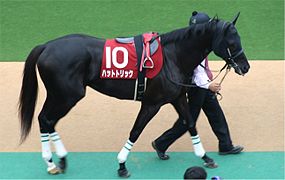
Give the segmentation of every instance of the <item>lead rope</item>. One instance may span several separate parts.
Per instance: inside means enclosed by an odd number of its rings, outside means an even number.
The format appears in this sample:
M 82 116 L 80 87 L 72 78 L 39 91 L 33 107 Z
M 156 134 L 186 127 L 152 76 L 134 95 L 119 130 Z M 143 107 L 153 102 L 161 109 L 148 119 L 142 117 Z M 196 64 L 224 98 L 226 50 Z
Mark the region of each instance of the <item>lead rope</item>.
M 225 78 L 230 71 L 231 70 L 231 66 L 228 65 L 226 69 L 225 73 L 221 80 L 219 84 L 221 85 L 223 82 Z M 215 93 L 216 97 L 217 97 L 218 101 L 221 101 L 223 98 L 222 94 L 220 92 L 216 92 L 218 93 Z

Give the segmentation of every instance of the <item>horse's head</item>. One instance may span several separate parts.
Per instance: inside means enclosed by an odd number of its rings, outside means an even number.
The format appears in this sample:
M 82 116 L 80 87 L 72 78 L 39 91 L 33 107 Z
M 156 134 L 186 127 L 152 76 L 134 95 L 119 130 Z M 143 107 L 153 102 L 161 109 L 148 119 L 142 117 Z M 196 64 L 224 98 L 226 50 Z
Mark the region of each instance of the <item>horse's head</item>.
M 224 59 L 227 63 L 228 64 L 234 68 L 236 73 L 240 75 L 243 75 L 247 73 L 250 67 L 250 66 L 242 48 L 241 44 L 240 37 L 235 26 L 235 24 L 239 16 L 239 12 L 232 22 L 227 22 L 213 18 L 214 19 L 211 21 L 215 21 L 216 25 L 215 35 L 214 35 L 212 47 L 213 50 L 216 55 Z

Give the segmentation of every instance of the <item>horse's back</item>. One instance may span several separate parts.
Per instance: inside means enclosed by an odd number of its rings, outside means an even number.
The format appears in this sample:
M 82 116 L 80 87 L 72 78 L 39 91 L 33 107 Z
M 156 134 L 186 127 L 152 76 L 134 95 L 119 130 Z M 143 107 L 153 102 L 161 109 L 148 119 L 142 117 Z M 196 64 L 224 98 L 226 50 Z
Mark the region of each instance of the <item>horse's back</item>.
M 79 89 L 85 88 L 90 73 L 93 74 L 99 71 L 98 67 L 95 69 L 91 67 L 92 62 L 96 61 L 97 65 L 101 63 L 102 53 L 103 52 L 104 40 L 89 36 L 85 35 L 73 34 L 58 38 L 54 40 L 50 41 L 43 45 L 45 48 L 39 57 L 37 64 L 39 72 L 44 83 L 47 89 L 53 89 L 66 87 L 67 88 L 71 88 L 75 87 Z
M 104 44 L 104 40 L 93 37 L 86 35 L 75 34 L 71 34 L 71 35 L 64 36 L 48 42 L 45 45 L 45 49 L 41 56 L 40 55 L 39 61 L 44 61 L 42 60 L 47 59 L 51 56 L 53 56 L 52 60 L 55 61 L 61 61 L 61 60 L 67 63 L 66 61 L 71 60 L 74 58 L 85 57 L 88 52 L 88 50 L 93 49 L 103 49 Z
M 104 40 L 100 39 L 86 35 L 76 34 L 70 34 L 72 35 L 67 35 L 50 41 L 44 44 L 45 48 L 41 55 L 39 56 L 37 66 L 44 68 L 53 68 L 59 70 L 65 67 L 69 67 L 74 66 L 77 64 L 88 63 L 92 57 L 97 57 L 95 58 L 100 59 L 100 55 L 98 52 L 103 52 Z M 96 55 L 94 54 L 96 50 Z

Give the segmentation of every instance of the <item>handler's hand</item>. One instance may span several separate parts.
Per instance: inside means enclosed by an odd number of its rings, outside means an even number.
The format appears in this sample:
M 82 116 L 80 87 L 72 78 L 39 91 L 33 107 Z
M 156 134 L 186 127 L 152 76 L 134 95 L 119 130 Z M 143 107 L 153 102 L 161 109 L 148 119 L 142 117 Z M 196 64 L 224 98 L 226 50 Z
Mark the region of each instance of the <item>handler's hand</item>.
M 220 91 L 221 89 L 221 87 L 219 83 L 211 83 L 209 86 L 209 88 L 211 91 L 216 93 Z

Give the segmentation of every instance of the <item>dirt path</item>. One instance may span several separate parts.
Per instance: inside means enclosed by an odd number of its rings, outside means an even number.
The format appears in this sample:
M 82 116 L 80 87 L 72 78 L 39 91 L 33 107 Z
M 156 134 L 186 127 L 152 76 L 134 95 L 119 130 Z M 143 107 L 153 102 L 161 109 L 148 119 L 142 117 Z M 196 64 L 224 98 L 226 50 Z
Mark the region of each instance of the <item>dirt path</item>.
M 251 61 L 251 71 L 244 77 L 238 76 L 231 72 L 224 82 L 222 92 L 224 99 L 220 102 L 227 117 L 232 137 L 234 143 L 244 145 L 247 151 L 284 151 L 284 61 Z M 139 109 L 141 103 L 130 101 L 123 101 L 102 95 L 88 88 L 86 97 L 77 104 L 67 116 L 62 119 L 58 125 L 57 130 L 60 134 L 66 146 L 69 151 L 101 151 L 108 152 L 119 151 L 127 139 L 130 130 L 133 124 Z M 40 151 L 39 130 L 37 120 L 35 120 L 30 137 L 22 146 L 18 146 L 19 134 L 19 121 L 17 115 L 17 104 L 20 86 L 23 63 L 6 63 L 2 62 L 0 68 L 0 152 Z M 146 128 L 134 147 L 132 151 L 152 151 L 150 144 L 152 140 L 171 127 L 178 116 L 171 105 L 165 105 Z M 201 115 L 198 124 L 198 130 L 205 148 L 208 151 L 217 151 L 217 141 L 204 115 Z M 170 149 L 172 151 L 192 151 L 192 145 L 188 134 L 186 134 L 173 145 Z M 35 117 L 37 116 L 45 98 L 45 91 L 40 81 L 40 90 Z M 222 62 L 211 62 L 212 69 L 217 69 L 222 66 Z

